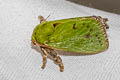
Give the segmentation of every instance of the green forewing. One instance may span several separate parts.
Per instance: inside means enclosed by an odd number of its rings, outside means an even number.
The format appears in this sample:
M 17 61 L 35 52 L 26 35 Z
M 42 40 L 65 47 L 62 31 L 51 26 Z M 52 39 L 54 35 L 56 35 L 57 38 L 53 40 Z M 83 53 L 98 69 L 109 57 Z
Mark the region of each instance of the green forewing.
M 106 43 L 104 35 L 104 31 L 101 27 L 101 25 L 98 21 L 94 19 L 89 17 L 90 18 L 75 18 L 67 19 L 52 21 L 44 22 L 36 26 L 36 28 L 35 28 L 32 36 L 32 40 L 36 40 L 38 43 L 47 45 L 54 48 L 61 49 L 67 51 L 75 52 L 86 53 L 94 53 L 102 51 L 106 49 Z

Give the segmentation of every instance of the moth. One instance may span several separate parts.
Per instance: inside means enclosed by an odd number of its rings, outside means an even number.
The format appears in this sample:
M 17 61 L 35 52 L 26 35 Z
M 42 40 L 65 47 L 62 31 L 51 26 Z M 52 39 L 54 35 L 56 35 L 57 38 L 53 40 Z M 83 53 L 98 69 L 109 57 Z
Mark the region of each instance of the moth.
M 106 22 L 109 20 L 106 18 L 102 18 L 101 16 L 97 16 L 79 17 L 71 18 L 59 20 L 50 21 L 46 21 L 46 19 L 41 16 L 37 17 L 40 19 L 40 24 L 39 24 L 34 28 L 31 41 L 33 45 L 36 45 L 40 47 L 42 52 L 43 57 L 43 61 L 42 68 L 43 70 L 45 67 L 47 62 L 47 58 L 50 57 L 55 63 L 59 65 L 60 71 L 63 72 L 64 68 L 62 61 L 62 60 L 56 51 L 70 52 L 72 54 L 76 53 L 77 54 L 94 54 L 102 52 L 108 49 L 109 44 L 106 32 L 106 28 L 107 30 L 109 28 Z

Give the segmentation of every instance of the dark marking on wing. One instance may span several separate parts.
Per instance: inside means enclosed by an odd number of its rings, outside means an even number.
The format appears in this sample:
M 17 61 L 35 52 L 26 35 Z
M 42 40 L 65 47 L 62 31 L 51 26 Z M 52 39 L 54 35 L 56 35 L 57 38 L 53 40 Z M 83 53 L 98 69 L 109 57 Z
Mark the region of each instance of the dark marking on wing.
M 83 23 L 83 26 L 85 26 L 85 23 Z
M 100 39 L 99 41 L 100 45 L 102 45 L 102 41 Z
M 98 37 L 97 33 L 95 36 L 96 37 Z
M 101 40 L 99 40 L 99 43 L 101 43 Z
M 62 23 L 54 23 L 53 26 L 54 27 L 58 26 L 58 25 Z
M 85 34 L 85 38 L 90 38 L 90 34 L 89 32 L 86 36 Z
M 89 28 L 91 26 L 88 25 L 85 27 Z
M 76 24 L 77 23 L 73 24 L 73 29 L 76 29 Z
M 92 30 L 94 29 L 90 29 L 90 32 L 94 31 Z

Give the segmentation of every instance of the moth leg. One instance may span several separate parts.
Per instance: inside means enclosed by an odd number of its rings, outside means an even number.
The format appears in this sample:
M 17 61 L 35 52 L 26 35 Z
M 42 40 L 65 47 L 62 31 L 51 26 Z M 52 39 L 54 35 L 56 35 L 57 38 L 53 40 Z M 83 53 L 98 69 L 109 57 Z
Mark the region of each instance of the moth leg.
M 60 70 L 60 72 L 63 72 L 64 68 L 62 61 L 62 60 L 58 55 L 54 60 L 57 65 L 58 63 Z
M 41 68 L 44 69 L 46 66 L 48 53 L 47 52 L 44 48 L 41 48 L 41 49 L 43 53 L 43 63 Z
M 38 18 L 40 21 L 40 23 L 44 22 L 48 21 L 46 20 L 51 16 L 49 15 L 46 19 L 42 16 L 38 16 Z
M 48 53 L 50 57 L 55 63 L 59 65 L 60 71 L 61 72 L 63 72 L 64 68 L 64 66 L 62 62 L 62 59 L 58 56 L 57 55 L 57 54 L 54 50 L 50 49 L 49 53 Z
M 46 20 L 43 16 L 38 16 L 38 18 L 40 21 L 41 24 L 43 21 L 47 21 Z

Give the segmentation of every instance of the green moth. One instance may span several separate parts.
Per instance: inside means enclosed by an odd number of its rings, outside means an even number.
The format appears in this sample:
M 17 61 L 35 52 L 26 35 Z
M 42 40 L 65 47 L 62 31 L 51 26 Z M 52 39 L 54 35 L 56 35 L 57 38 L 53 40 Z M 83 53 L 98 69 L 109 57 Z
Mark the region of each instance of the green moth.
M 44 69 L 46 65 L 47 59 L 47 57 L 50 57 L 55 63 L 59 65 L 61 73 L 64 69 L 64 65 L 63 67 L 62 59 L 58 56 L 56 51 L 70 52 L 72 54 L 76 53 L 77 54 L 92 54 L 99 53 L 105 51 L 108 47 L 108 41 L 107 37 L 106 30 L 107 29 L 109 28 L 106 22 L 107 20 L 107 18 L 103 18 L 99 16 L 80 17 L 66 19 L 51 21 L 47 21 L 41 16 L 39 16 L 39 18 L 41 22 L 40 24 L 36 26 L 33 32 L 32 37 L 32 44 L 39 46 L 40 46 L 42 52 L 43 58 L 43 63 L 42 68 Z

